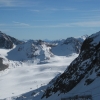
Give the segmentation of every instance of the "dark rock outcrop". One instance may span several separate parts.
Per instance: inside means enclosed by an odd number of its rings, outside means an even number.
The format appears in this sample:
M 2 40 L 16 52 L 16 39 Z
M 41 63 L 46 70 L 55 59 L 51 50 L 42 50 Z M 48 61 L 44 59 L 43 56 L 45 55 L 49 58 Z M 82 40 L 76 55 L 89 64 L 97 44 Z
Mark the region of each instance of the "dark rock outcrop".
M 3 58 L 0 58 L 0 71 L 4 70 L 9 67 L 8 66 L 8 65 L 3 64 Z

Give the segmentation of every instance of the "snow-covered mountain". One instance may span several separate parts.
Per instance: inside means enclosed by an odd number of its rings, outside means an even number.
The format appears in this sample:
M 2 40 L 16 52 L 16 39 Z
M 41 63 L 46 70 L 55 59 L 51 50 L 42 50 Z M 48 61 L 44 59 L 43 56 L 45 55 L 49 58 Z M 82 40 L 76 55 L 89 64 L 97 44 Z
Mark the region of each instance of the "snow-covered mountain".
M 73 37 L 65 39 L 48 42 L 45 42 L 41 40 L 31 40 L 24 42 L 18 40 L 1 32 L 0 33 L 0 41 L 2 41 L 0 46 L 2 48 L 11 49 L 11 48 L 13 49 L 8 52 L 7 53 L 6 58 L 13 61 L 19 61 L 26 62 L 30 60 L 32 61 L 30 62 L 40 63 L 44 63 L 52 57 L 57 56 L 69 56 L 73 54 L 74 53 L 75 53 L 79 54 L 81 46 L 85 38 L 86 38 L 88 37 L 73 38 Z
M 28 41 L 22 44 L 18 45 L 12 50 L 9 52 L 8 53 L 7 59 L 8 58 L 9 60 L 20 61 L 24 61 L 22 62 L 29 60 L 33 60 L 31 61 L 37 60 L 38 62 L 41 61 L 49 59 L 54 56 L 53 55 L 53 53 L 49 50 L 51 49 L 50 44 L 47 43 L 41 40 L 35 40 L 37 41 L 31 40 Z
M 74 53 L 75 53 L 79 54 L 81 46 L 83 42 L 82 42 L 75 38 L 68 38 L 68 39 L 55 42 L 48 43 L 41 40 L 30 40 L 22 44 L 18 45 L 12 50 L 9 53 L 8 51 L 8 56 L 6 57 L 10 60 L 19 61 L 35 60 L 36 61 L 37 59 L 37 63 L 38 63 L 45 60 L 49 60 L 50 58 L 56 56 L 54 55 L 59 56 L 68 56 Z
M 42 98 L 46 97 L 47 98 L 51 96 L 55 93 L 58 93 L 60 95 L 62 93 L 67 93 L 74 90 L 74 94 L 76 91 L 76 95 L 78 94 L 77 91 L 78 92 L 82 93 L 81 92 L 85 91 L 85 92 L 91 89 L 91 90 L 96 88 L 96 84 L 99 88 L 100 86 L 100 56 L 100 32 L 97 33 L 92 35 L 87 38 L 84 42 L 81 48 L 81 51 L 79 55 L 69 66 L 62 75 L 59 76 L 46 90 L 43 96 L 42 97 Z M 99 91 L 98 90 L 94 90 L 91 95 L 94 96 L 95 93 Z M 92 99 L 94 100 L 98 100 L 100 99 Z M 98 96 L 96 97 L 98 98 Z M 97 82 L 99 83 L 96 83 Z
M 20 44 L 24 43 L 23 42 L 12 37 L 7 35 L 4 33 L 3 34 L 0 30 L 0 48 L 10 49 L 13 48 L 14 44 L 16 45 Z
M 53 53 L 54 54 L 60 56 L 67 56 L 73 53 L 75 53 L 79 54 L 81 46 L 83 42 L 76 38 L 71 37 L 69 38 L 65 39 L 67 40 L 56 41 L 58 42 L 56 46 L 51 49 L 51 50 Z

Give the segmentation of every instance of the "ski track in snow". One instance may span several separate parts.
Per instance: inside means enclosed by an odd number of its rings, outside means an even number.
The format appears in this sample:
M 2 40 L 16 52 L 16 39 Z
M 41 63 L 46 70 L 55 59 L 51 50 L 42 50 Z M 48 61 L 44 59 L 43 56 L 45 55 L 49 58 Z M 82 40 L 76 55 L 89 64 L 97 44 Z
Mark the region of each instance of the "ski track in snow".
M 54 77 L 60 73 L 64 73 L 63 72 L 72 61 L 73 60 L 79 55 L 77 54 L 73 54 L 68 57 L 62 56 L 56 56 L 52 57 L 49 61 L 48 59 L 48 63 L 42 64 L 38 64 L 38 65 L 31 63 L 31 64 L 28 62 L 22 63 L 24 62 L 16 61 L 10 61 L 4 60 L 3 64 L 4 63 L 9 63 L 9 69 L 4 70 L 6 71 L 1 71 L 0 74 L 0 98 L 1 100 L 5 98 L 16 96 L 36 89 L 47 84 L 49 84 L 47 83 L 51 81 L 50 80 L 54 78 Z M 8 52 L 12 49 L 7 50 L 3 49 L 0 49 L 0 56 L 5 57 L 3 56 L 7 56 L 7 52 Z

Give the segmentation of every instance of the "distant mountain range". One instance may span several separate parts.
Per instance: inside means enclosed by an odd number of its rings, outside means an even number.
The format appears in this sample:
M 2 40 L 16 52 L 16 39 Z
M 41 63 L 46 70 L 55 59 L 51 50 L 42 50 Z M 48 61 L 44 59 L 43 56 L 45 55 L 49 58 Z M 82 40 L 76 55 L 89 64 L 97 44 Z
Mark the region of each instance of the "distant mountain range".
M 9 53 L 8 51 L 7 59 L 15 61 L 19 61 L 36 60 L 37 58 L 38 62 L 38 63 L 45 60 L 49 60 L 51 57 L 56 56 L 68 56 L 72 54 L 72 53 L 76 53 L 79 54 L 81 47 L 81 46 L 83 42 L 88 36 L 86 36 L 78 38 L 71 37 L 66 39 L 60 40 L 51 41 L 47 42 L 42 40 L 29 40 L 25 42 L 26 41 L 21 41 L 17 39 L 7 35 L 4 32 L 3 34 L 0 30 L 0 48 L 11 49 L 12 49 Z

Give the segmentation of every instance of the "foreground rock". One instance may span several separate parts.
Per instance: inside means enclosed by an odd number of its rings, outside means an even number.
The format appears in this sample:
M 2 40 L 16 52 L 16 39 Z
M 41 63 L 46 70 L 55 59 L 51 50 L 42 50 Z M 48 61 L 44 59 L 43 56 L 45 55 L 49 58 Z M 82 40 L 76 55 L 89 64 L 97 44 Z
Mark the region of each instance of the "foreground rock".
M 46 97 L 47 98 L 53 94 L 58 92 L 59 91 L 61 93 L 66 93 L 70 91 L 84 78 L 85 78 L 84 85 L 88 85 L 87 86 L 91 84 L 94 80 L 96 80 L 97 77 L 100 77 L 100 32 L 97 33 L 92 35 L 85 40 L 81 48 L 80 54 L 79 55 L 70 65 L 65 71 L 62 75 L 61 75 L 53 82 L 52 82 L 46 90 L 43 96 L 42 97 L 42 98 Z

